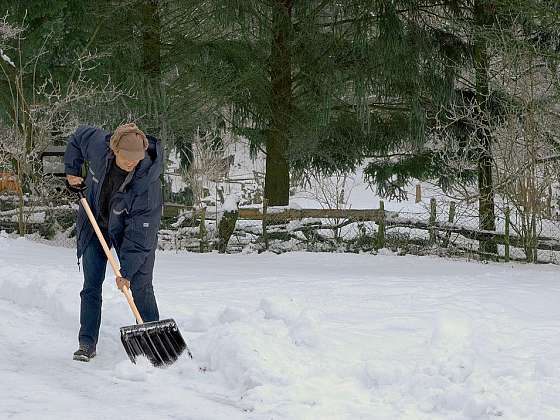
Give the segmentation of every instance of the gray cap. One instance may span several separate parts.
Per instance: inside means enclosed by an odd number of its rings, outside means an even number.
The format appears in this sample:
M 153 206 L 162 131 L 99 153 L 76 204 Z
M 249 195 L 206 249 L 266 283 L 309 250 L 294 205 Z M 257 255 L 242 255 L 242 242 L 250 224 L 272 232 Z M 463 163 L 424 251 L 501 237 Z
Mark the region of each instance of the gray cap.
M 110 146 L 113 151 L 118 152 L 127 160 L 135 161 L 144 159 L 146 149 L 148 145 L 148 141 L 145 135 L 134 123 L 130 123 L 118 127 L 113 134 L 110 141 Z

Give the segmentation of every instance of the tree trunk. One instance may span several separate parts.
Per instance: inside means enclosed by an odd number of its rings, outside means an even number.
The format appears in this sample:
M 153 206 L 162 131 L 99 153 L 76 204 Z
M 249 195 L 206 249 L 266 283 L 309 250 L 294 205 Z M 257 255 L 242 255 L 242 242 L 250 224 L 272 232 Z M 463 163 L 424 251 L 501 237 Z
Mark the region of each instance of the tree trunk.
M 271 68 L 271 123 L 267 133 L 266 146 L 266 154 L 265 197 L 268 201 L 268 205 L 273 206 L 289 205 L 289 177 L 288 150 L 289 146 L 288 135 L 292 88 L 291 63 L 289 41 L 291 25 L 292 0 L 276 0 L 274 5 L 272 29 Z
M 491 147 L 492 140 L 487 115 L 489 95 L 489 84 L 488 77 L 489 59 L 487 49 L 486 35 L 492 23 L 492 5 L 486 0 L 475 0 L 474 9 L 475 26 L 474 53 L 474 66 L 476 78 L 476 100 L 480 116 L 480 127 L 476 130 L 480 151 L 477 163 L 479 196 L 479 225 L 481 230 L 495 230 L 495 219 L 494 196 L 492 168 L 493 162 Z M 497 244 L 489 240 L 480 241 L 480 251 L 486 253 L 497 253 Z
M 167 123 L 164 103 L 165 93 L 162 83 L 161 37 L 160 0 L 141 0 L 142 30 L 142 41 L 143 55 L 142 70 L 145 80 L 143 92 L 146 109 L 146 115 L 148 116 L 146 130 L 150 130 L 152 134 L 157 135 L 161 140 L 165 155 L 168 153 L 166 141 L 167 137 Z M 164 160 L 164 169 L 161 174 L 160 178 L 163 186 L 163 198 L 165 202 L 170 198 L 171 192 L 171 185 L 167 178 L 163 175 L 167 170 L 167 161 Z
M 142 9 L 143 37 L 143 71 L 145 75 L 157 82 L 158 86 L 161 76 L 161 56 L 160 51 L 161 47 L 160 40 L 161 27 L 158 9 L 159 0 L 143 0 Z

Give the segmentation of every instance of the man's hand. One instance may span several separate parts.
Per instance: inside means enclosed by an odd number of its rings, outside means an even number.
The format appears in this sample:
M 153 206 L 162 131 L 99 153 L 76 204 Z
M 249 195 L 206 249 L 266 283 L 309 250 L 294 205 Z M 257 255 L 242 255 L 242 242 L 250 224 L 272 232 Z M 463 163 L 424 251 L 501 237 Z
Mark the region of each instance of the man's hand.
M 73 186 L 78 186 L 82 184 L 83 184 L 83 178 L 77 176 L 71 175 L 66 175 L 66 177 L 68 181 L 69 184 Z
M 87 187 L 86 186 L 82 177 L 71 175 L 66 175 L 66 188 L 71 192 L 79 195 L 81 199 L 84 195 Z
M 123 291 L 123 287 L 130 289 L 130 281 L 125 278 L 121 277 L 116 277 L 116 283 L 119 290 Z

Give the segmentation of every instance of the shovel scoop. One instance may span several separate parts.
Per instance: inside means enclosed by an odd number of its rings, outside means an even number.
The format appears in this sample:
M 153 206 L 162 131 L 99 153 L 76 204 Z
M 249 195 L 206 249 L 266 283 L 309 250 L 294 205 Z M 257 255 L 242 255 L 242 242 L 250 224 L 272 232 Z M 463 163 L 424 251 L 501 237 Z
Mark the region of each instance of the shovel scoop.
M 193 357 L 180 332 L 176 323 L 172 318 L 160 321 L 144 322 L 135 304 L 130 290 L 125 285 L 122 290 L 136 319 L 136 325 L 121 327 L 120 331 L 122 344 L 131 361 L 135 363 L 138 356 L 145 356 L 154 366 L 161 367 L 173 364 L 185 350 L 189 358 Z M 120 269 L 107 244 L 85 197 L 85 186 L 70 186 L 67 181 L 67 187 L 72 191 L 77 193 L 95 232 L 110 264 L 116 276 L 121 277 Z
M 155 367 L 162 367 L 173 364 L 185 350 L 190 358 L 193 358 L 182 336 L 176 323 L 173 319 L 168 319 L 159 321 L 143 322 L 135 304 L 130 290 L 125 286 L 123 292 L 136 319 L 137 324 L 123 327 L 120 328 L 121 341 L 126 352 L 132 362 L 135 363 L 138 356 L 145 356 Z M 114 274 L 120 277 L 120 273 L 118 269 Z
M 154 366 L 159 367 L 169 365 L 175 362 L 182 353 L 186 350 L 189 357 L 193 358 L 182 337 L 177 325 L 173 319 L 165 319 L 167 320 L 149 322 L 120 328 L 121 337 L 121 341 L 131 361 L 135 364 L 137 356 L 146 356 Z

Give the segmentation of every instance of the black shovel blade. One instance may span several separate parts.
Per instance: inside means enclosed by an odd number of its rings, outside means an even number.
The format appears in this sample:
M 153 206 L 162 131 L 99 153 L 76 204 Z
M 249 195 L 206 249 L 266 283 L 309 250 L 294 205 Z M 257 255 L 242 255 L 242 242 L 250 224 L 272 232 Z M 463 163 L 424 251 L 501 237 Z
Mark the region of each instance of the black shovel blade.
M 165 319 L 167 320 L 149 322 L 141 324 L 121 327 L 121 341 L 131 361 L 135 364 L 137 356 L 146 356 L 154 366 L 161 367 L 169 365 L 174 363 L 185 350 L 191 359 L 192 355 L 180 332 L 176 323 L 173 319 Z

